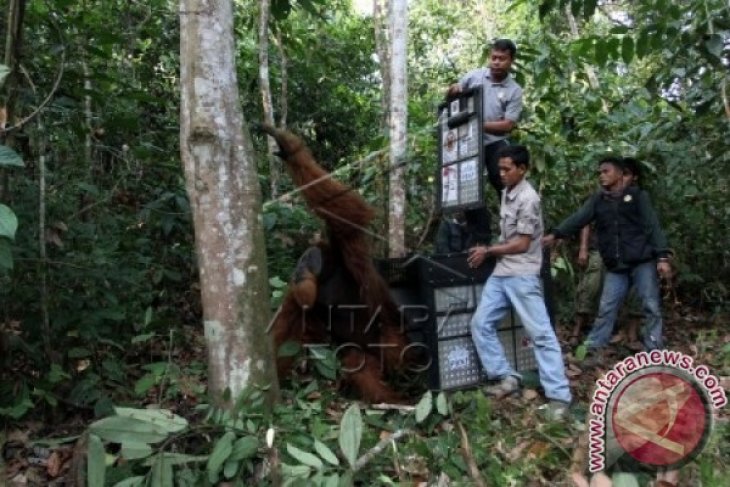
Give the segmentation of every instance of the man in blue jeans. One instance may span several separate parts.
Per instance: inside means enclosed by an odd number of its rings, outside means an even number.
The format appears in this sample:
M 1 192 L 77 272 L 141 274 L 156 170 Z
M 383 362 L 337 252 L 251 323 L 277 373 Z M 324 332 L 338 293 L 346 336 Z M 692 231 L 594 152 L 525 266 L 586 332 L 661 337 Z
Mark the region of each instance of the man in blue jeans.
M 624 178 L 625 170 L 622 159 L 608 156 L 599 160 L 599 181 L 602 189 L 590 197 L 579 210 L 565 220 L 553 231 L 542 240 L 548 246 L 557 238 L 562 238 L 576 233 L 587 224 L 595 222 L 599 251 L 607 271 L 605 276 L 598 314 L 586 341 L 589 351 L 593 354 L 589 361 L 593 363 L 602 361 L 602 349 L 609 343 L 619 309 L 632 284 L 642 304 L 646 322 L 641 334 L 641 343 L 647 351 L 664 347 L 662 335 L 663 327 L 660 305 L 658 274 L 667 277 L 671 274 L 670 255 L 667 242 L 647 193 L 639 188 L 628 184 Z
M 541 383 L 549 402 L 547 406 L 549 416 L 556 419 L 564 415 L 572 398 L 564 368 L 561 350 L 548 316 L 539 278 L 543 255 L 542 248 L 543 224 L 539 195 L 525 178 L 529 165 L 529 153 L 525 146 L 515 145 L 502 148 L 498 153 L 498 165 L 503 187 L 500 211 L 500 242 L 491 246 L 479 245 L 469 250 L 468 263 L 471 267 L 479 267 L 487 257 L 495 257 L 497 261 L 493 272 L 486 282 L 479 305 L 472 319 L 471 325 L 472 337 L 483 366 L 490 378 L 499 379 L 497 384 L 486 389 L 487 394 L 501 397 L 518 391 L 520 387 L 520 377 L 508 362 L 496 331 L 510 307 L 514 307 L 534 345 Z

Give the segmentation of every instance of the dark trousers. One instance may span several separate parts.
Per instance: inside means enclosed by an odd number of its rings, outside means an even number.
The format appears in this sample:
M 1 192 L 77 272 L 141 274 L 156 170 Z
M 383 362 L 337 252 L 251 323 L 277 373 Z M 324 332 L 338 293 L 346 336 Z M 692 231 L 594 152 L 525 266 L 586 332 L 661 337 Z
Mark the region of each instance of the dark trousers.
M 464 211 L 467 223 L 473 234 L 473 243 L 489 244 L 491 240 L 491 220 L 490 215 L 486 206 L 481 207 Z M 496 142 L 489 144 L 484 147 L 484 167 L 488 172 L 488 179 L 492 187 L 496 190 L 499 199 L 503 188 L 499 172 L 497 153 L 501 148 L 510 144 L 505 140 L 501 140 Z M 485 186 L 485 194 L 488 190 Z

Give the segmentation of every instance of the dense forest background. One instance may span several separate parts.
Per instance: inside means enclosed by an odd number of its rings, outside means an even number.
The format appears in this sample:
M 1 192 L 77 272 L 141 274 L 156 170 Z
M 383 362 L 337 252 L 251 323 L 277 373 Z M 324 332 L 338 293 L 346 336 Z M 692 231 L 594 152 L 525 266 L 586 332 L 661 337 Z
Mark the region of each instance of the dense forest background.
M 17 68 L 2 71 L 0 153 L 0 421 L 9 425 L 32 419 L 49 424 L 72 416 L 87 421 L 110 414 L 114 404 L 178 404 L 177 412 L 195 414 L 195 405 L 205 402 L 205 361 L 200 356 L 201 310 L 191 217 L 179 155 L 179 26 L 177 2 L 165 0 L 7 0 L 0 27 L 0 37 L 6 41 L 4 65 Z M 436 162 L 435 114 L 446 87 L 469 69 L 485 64 L 489 39 L 509 36 L 519 45 L 514 74 L 526 93 L 523 119 L 513 139 L 529 146 L 534 158 L 530 178 L 542 194 L 547 227 L 573 211 L 596 186 L 595 157 L 609 151 L 641 160 L 643 185 L 650 193 L 674 252 L 675 279 L 667 289 L 666 306 L 718 330 L 706 340 L 724 343 L 730 276 L 728 181 L 730 177 L 730 5 L 724 0 L 557 1 L 410 0 L 409 4 L 408 127 L 406 242 L 409 249 L 428 253 L 438 219 L 434 209 Z M 345 0 L 272 0 L 270 28 L 270 78 L 276 119 L 304 137 L 322 164 L 358 190 L 378 209 L 378 226 L 387 223 L 388 147 L 373 17 Z M 278 305 L 295 261 L 321 227 L 296 197 L 284 197 L 292 184 L 266 156 L 266 139 L 254 133 L 258 153 L 272 310 Z M 234 1 L 240 101 L 247 125 L 262 120 L 257 32 L 259 1 Z M 569 318 L 575 277 L 572 248 L 565 246 L 555 264 L 561 319 Z M 525 478 L 554 479 L 566 459 L 559 451 L 545 474 L 511 472 L 517 484 L 495 476 L 496 485 L 525 485 Z M 714 357 L 727 367 L 730 353 L 727 346 Z M 489 408 L 477 400 L 479 413 Z

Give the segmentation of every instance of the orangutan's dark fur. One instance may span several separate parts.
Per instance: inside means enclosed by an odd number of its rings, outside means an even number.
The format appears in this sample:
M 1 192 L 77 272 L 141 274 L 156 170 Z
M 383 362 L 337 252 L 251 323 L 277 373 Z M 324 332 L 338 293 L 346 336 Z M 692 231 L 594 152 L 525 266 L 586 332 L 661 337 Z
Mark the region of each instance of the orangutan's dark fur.
M 386 283 L 374 267 L 368 235 L 365 230 L 373 219 L 374 211 L 356 191 L 333 179 L 315 160 L 301 139 L 289 132 L 266 126 L 262 129 L 276 139 L 280 149 L 280 155 L 286 163 L 289 173 L 312 211 L 326 222 L 328 230 L 328 241 L 307 250 L 298 263 L 289 289 L 272 327 L 276 351 L 284 342 L 345 344 L 350 343 L 358 345 L 341 349 L 338 356 L 343 366 L 343 383 L 365 400 L 371 402 L 402 402 L 404 398 L 383 382 L 384 376 L 403 367 L 403 352 L 409 344 L 402 328 L 400 313 L 391 298 Z M 290 372 L 292 358 L 278 358 L 279 378 Z M 341 309 L 338 305 L 360 305 L 362 309 Z

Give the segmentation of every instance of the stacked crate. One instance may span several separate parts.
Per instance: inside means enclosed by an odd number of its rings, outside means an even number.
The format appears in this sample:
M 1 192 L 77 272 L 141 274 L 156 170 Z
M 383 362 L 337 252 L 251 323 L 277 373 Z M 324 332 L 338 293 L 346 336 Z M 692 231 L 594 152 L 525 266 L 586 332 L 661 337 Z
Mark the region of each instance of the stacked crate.
M 485 378 L 479 358 L 471 338 L 471 319 L 479 303 L 484 284 L 494 267 L 494 260 L 488 261 L 478 269 L 470 269 L 466 263 L 467 253 L 455 253 L 429 256 L 418 256 L 381 263 L 381 270 L 391 286 L 391 292 L 396 302 L 405 310 L 409 310 L 413 319 L 409 319 L 409 313 L 405 311 L 408 334 L 412 342 L 423 342 L 428 349 L 431 359 L 427 374 L 430 389 L 449 390 L 479 386 Z M 517 372 L 536 368 L 532 344 L 514 313 L 509 312 L 497 332 L 508 359 Z

